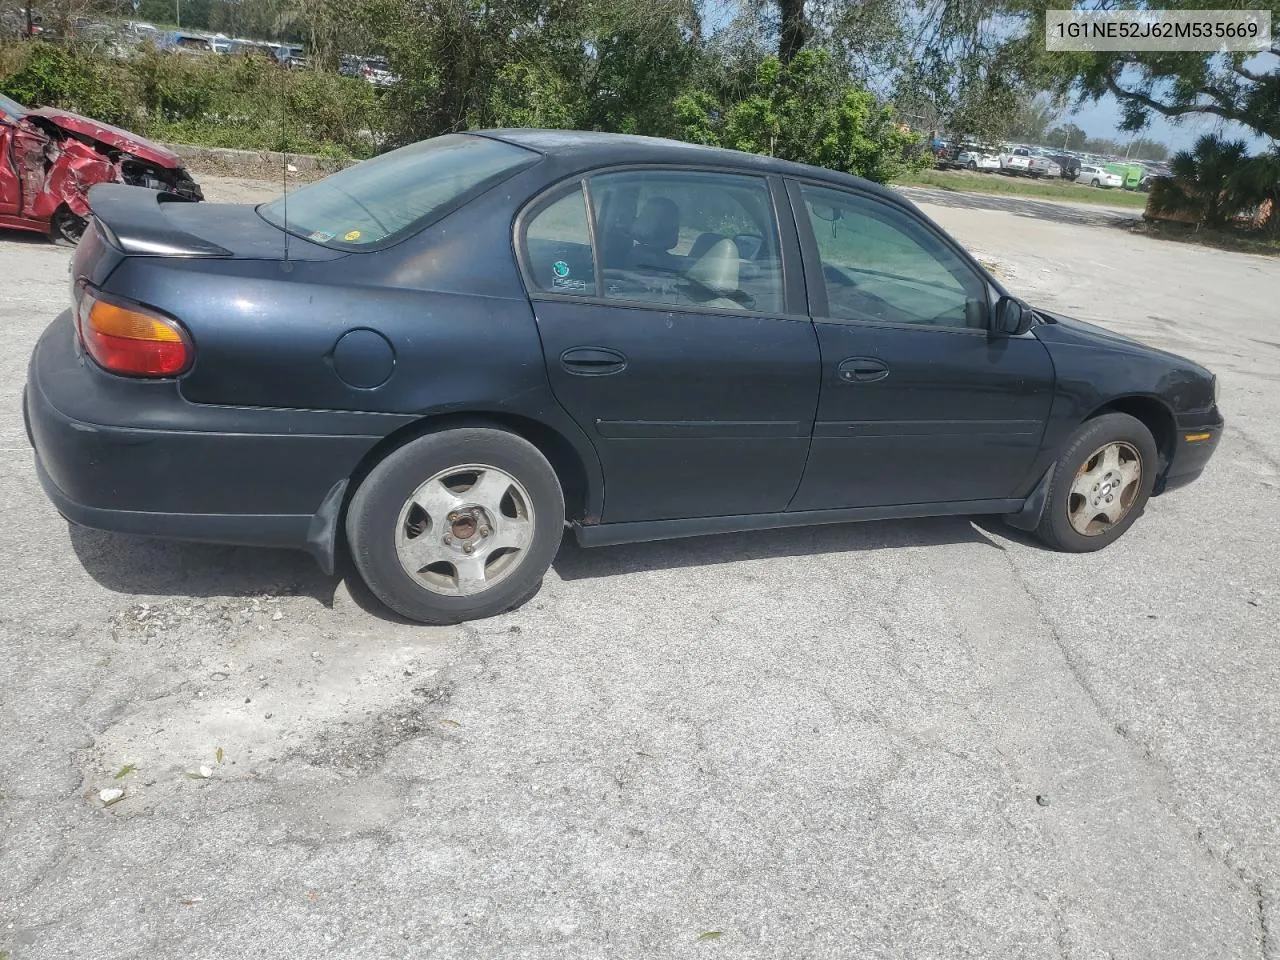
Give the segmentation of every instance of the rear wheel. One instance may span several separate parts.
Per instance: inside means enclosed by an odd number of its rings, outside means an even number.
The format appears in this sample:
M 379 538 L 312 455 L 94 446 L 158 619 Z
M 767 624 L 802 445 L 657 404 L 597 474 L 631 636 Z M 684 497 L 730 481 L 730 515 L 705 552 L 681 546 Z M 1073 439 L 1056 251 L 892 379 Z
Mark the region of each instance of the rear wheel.
M 1055 465 L 1044 511 L 1036 534 L 1050 546 L 1069 552 L 1088 552 L 1101 549 L 1118 539 L 1142 513 L 1155 481 L 1159 458 L 1155 441 L 1144 423 L 1126 414 L 1112 412 L 1084 423 Z
M 353 561 L 370 590 L 392 610 L 423 623 L 455 623 L 502 613 L 535 593 L 561 542 L 564 519 L 564 497 L 554 470 L 536 447 L 517 436 L 495 428 L 475 427 L 430 433 L 392 452 L 367 475 L 350 502 L 345 527 Z
M 1095 178 L 1091 180 L 1091 185 L 1095 188 L 1100 187 L 1100 183 L 1099 179 Z
M 967 164 L 968 169 L 971 171 L 977 171 L 977 165 L 976 161 L 971 159 Z
M 50 230 L 50 237 L 56 243 L 67 246 L 76 246 L 80 241 L 87 226 L 87 220 L 73 213 L 67 206 L 63 205 L 55 213 L 51 221 Z

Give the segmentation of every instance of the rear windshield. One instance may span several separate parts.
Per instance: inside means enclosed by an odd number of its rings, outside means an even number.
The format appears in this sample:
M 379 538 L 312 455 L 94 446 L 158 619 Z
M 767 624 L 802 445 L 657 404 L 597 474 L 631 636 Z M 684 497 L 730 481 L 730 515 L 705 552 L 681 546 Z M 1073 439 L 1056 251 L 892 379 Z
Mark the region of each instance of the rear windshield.
M 287 198 L 287 228 L 290 233 L 327 246 L 354 249 L 382 243 L 419 229 L 538 159 L 537 153 L 486 137 L 452 134 L 413 144 L 347 168 L 320 181 L 290 192 Z M 259 215 L 275 226 L 286 228 L 284 197 L 258 207 Z

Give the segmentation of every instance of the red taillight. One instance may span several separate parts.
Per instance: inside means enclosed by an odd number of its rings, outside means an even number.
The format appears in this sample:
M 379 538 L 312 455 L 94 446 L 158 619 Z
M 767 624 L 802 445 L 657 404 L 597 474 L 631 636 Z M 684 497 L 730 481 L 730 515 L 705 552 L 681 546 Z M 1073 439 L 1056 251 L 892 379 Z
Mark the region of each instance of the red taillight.
M 193 352 L 186 334 L 175 321 L 140 305 L 105 299 L 102 294 L 83 283 L 79 288 L 75 312 L 79 337 L 87 353 L 104 369 L 123 376 L 164 377 L 177 375 L 190 367 Z

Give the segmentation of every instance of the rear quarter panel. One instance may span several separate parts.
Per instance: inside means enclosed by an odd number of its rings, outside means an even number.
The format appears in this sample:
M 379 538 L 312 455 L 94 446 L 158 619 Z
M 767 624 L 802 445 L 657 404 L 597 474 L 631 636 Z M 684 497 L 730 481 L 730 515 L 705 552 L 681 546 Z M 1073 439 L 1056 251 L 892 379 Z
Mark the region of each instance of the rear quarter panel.
M 126 257 L 110 275 L 104 289 L 172 314 L 186 327 L 195 346 L 195 365 L 179 381 L 183 397 L 191 403 L 251 407 L 357 411 L 423 416 L 496 413 L 532 419 L 562 434 L 577 450 L 589 477 L 600 473 L 593 447 L 551 393 L 534 315 L 516 269 L 510 238 L 514 208 L 542 185 L 540 179 L 532 185 L 503 184 L 418 235 L 381 251 L 355 253 L 327 262 Z M 395 359 L 387 380 L 369 389 L 351 385 L 338 376 L 333 351 L 345 333 L 373 329 L 390 343 Z

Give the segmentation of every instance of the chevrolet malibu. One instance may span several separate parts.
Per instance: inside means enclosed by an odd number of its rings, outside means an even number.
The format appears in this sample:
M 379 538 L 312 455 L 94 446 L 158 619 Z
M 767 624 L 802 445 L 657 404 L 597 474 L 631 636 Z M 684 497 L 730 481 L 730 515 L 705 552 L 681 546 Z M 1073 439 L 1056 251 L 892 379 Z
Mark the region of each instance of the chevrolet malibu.
M 93 226 L 73 256 L 70 309 L 48 326 L 31 359 L 24 403 L 41 484 L 71 523 L 134 534 L 309 550 L 330 574 L 342 549 L 375 594 L 398 613 L 428 623 L 494 615 L 536 592 L 568 525 L 583 546 L 844 521 L 995 513 L 1061 551 L 1096 551 L 1122 536 L 1153 497 L 1199 476 L 1223 432 L 1214 376 L 1194 363 L 1020 302 L 952 239 L 900 196 L 860 179 L 779 160 L 653 139 L 588 133 L 506 130 L 449 135 L 396 150 L 259 207 L 194 203 L 120 184 L 93 188 Z

